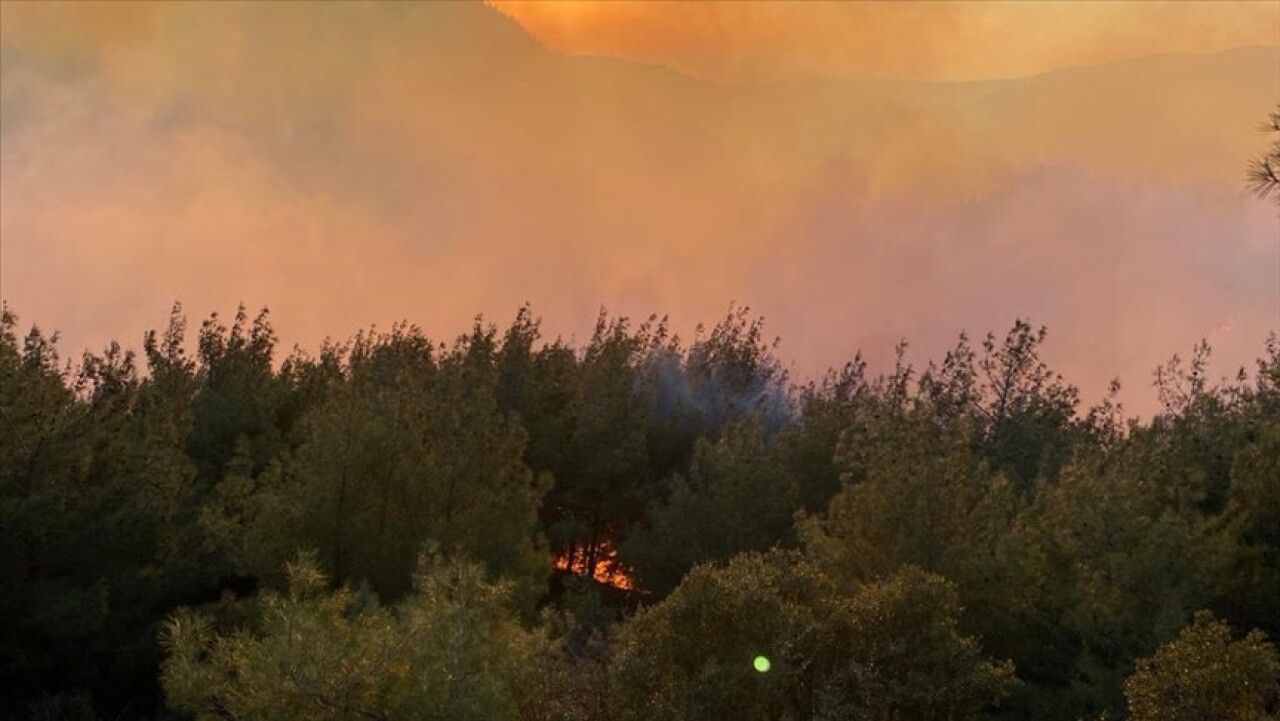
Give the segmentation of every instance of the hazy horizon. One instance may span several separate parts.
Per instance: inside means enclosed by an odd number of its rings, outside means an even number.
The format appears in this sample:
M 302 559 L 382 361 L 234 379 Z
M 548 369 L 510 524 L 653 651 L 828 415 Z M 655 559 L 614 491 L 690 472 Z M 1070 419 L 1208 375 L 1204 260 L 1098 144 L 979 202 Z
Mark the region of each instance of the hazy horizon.
M 1249 367 L 1280 322 L 1280 217 L 1243 187 L 1246 162 L 1266 147 L 1257 127 L 1280 99 L 1280 18 L 1247 3 L 1214 11 L 1162 9 L 1172 30 L 1147 34 L 1142 8 L 1087 19 L 1049 49 L 1017 42 L 1005 61 L 988 49 L 997 30 L 1014 38 L 1053 7 L 973 20 L 958 9 L 953 41 L 939 29 L 931 60 L 917 62 L 890 45 L 847 55 L 798 51 L 793 40 L 821 25 L 849 22 L 903 29 L 910 18 L 856 16 L 789 20 L 763 39 L 773 20 L 725 6 L 672 40 L 666 18 L 632 4 L 615 9 L 630 25 L 589 8 L 572 23 L 522 5 L 523 19 L 477 5 L 281 6 L 42 6 L 5 4 L 0 43 L 0 293 L 26 325 L 61 331 L 66 357 L 117 340 L 136 349 L 144 329 L 162 326 L 175 299 L 193 319 L 268 305 L 285 349 L 407 319 L 444 342 L 467 330 L 477 313 L 502 326 L 527 301 L 546 322 L 546 335 L 586 339 L 599 308 L 640 320 L 656 312 L 687 338 L 696 322 L 714 324 L 734 302 L 763 315 L 796 379 L 812 378 L 862 352 L 883 370 L 898 340 L 908 340 L 916 364 L 941 356 L 960 332 L 1001 334 L 1020 316 L 1049 327 L 1047 360 L 1092 402 L 1118 373 L 1130 412 L 1152 412 L 1151 371 L 1206 337 L 1214 347 L 1213 377 Z M 960 82 L 928 76 L 968 56 L 974 69 Z

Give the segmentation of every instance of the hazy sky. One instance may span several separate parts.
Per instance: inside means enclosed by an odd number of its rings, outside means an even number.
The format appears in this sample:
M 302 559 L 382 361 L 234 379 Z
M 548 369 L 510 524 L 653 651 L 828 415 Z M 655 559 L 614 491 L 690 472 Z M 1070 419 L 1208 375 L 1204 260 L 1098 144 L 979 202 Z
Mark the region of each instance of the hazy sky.
M 1208 53 L 1246 45 L 1276 45 L 1280 34 L 1280 5 L 1273 2 L 1170 1 L 1054 0 L 987 2 L 934 1 L 834 2 L 712 2 L 693 4 L 616 0 L 612 2 L 517 1 L 497 0 L 491 3 L 515 19 L 554 50 L 568 53 L 612 56 L 665 65 L 696 76 L 736 83 L 785 78 L 802 72 L 824 76 L 956 81 L 1025 76 L 1061 68 L 1174 52 Z
M 443 340 L 463 331 L 477 312 L 503 324 L 528 300 L 553 334 L 586 334 L 599 307 L 636 316 L 668 312 L 679 329 L 721 317 L 732 300 L 763 313 L 801 377 L 846 361 L 859 346 L 879 361 L 905 336 L 917 361 L 942 352 L 961 330 L 1006 329 L 1018 315 L 1050 326 L 1049 359 L 1092 398 L 1116 374 L 1126 383 L 1129 407 L 1149 411 L 1151 369 L 1208 336 L 1223 374 L 1257 356 L 1268 331 L 1280 328 L 1280 215 L 1242 189 L 1245 163 L 1268 143 L 1255 128 L 1280 101 L 1280 3 L 976 3 L 522 6 L 320 3 L 31 5 L 0 2 L 0 295 L 28 322 L 62 330 L 67 351 L 119 338 L 133 345 L 181 299 L 195 322 L 210 311 L 269 305 L 283 340 L 313 348 L 323 337 L 407 318 Z

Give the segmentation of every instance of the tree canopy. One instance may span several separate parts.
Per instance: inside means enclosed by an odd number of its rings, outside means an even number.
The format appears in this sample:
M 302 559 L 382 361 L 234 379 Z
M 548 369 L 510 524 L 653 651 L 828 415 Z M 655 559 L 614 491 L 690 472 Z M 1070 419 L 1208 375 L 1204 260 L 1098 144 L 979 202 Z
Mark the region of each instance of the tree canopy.
M 874 375 L 860 355 L 812 383 L 792 384 L 758 318 L 738 306 L 686 345 L 660 317 L 637 322 L 603 313 L 583 346 L 543 337 L 541 321 L 525 306 L 505 329 L 478 319 L 467 334 L 443 344 L 407 323 L 281 356 L 268 311 L 209 317 L 190 338 L 185 311 L 176 306 L 166 328 L 144 334 L 139 355 L 118 343 L 70 362 L 38 326 L 23 334 L 7 306 L 0 327 L 0 614 L 0 678 L 8 690 L 0 715 L 37 718 L 886 719 L 1266 718 L 1277 713 L 1274 639 L 1280 631 L 1280 340 L 1269 338 L 1254 370 L 1214 380 L 1207 343 L 1155 371 L 1162 411 L 1144 421 L 1125 417 L 1116 391 L 1092 407 L 1042 358 L 1048 332 L 1023 319 L 973 345 L 965 333 L 945 356 L 916 370 L 900 345 L 896 364 Z

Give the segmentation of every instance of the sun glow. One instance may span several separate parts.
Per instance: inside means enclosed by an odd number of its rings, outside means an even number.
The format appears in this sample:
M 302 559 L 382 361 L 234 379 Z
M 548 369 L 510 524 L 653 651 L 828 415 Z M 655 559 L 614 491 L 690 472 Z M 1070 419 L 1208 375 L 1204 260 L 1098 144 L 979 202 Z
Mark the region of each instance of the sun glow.
M 1207 53 L 1244 45 L 1275 45 L 1280 21 L 1280 4 L 1253 2 L 1203 2 L 1083 3 L 1044 0 L 1032 3 L 976 2 L 681 3 L 508 0 L 489 0 L 488 5 L 514 20 L 549 49 L 570 55 L 603 55 L 665 65 L 699 77 L 735 82 L 798 73 L 828 76 L 966 80 L 1024 76 L 1072 66 L 1097 64 L 1163 52 Z M 1051 41 L 1039 30 L 1054 27 Z

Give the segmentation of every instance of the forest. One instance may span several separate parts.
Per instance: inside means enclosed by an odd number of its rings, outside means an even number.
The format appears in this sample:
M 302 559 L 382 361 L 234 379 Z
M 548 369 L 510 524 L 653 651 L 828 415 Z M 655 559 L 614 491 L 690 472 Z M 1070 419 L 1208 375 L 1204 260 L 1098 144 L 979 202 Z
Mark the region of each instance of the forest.
M 1280 341 L 1272 334 L 1253 368 L 1218 376 L 1206 342 L 1155 370 L 1161 412 L 1141 421 L 1125 416 L 1118 389 L 1092 406 L 1041 358 L 1047 330 L 1020 319 L 1007 332 L 959 338 L 946 356 L 914 368 L 900 344 L 894 367 L 873 375 L 861 356 L 809 383 L 790 378 L 761 319 L 742 306 L 683 340 L 660 317 L 638 322 L 602 312 L 582 347 L 543 336 L 540 319 L 526 306 L 503 328 L 478 318 L 471 332 L 445 344 L 407 323 L 325 344 L 314 353 L 281 353 L 268 313 L 210 316 L 191 334 L 182 307 L 133 354 L 118 343 L 70 362 L 36 325 L 25 332 L 7 305 L 0 326 L 0 677 L 4 717 L 42 719 L 584 719 L 1167 720 L 1280 719 Z

